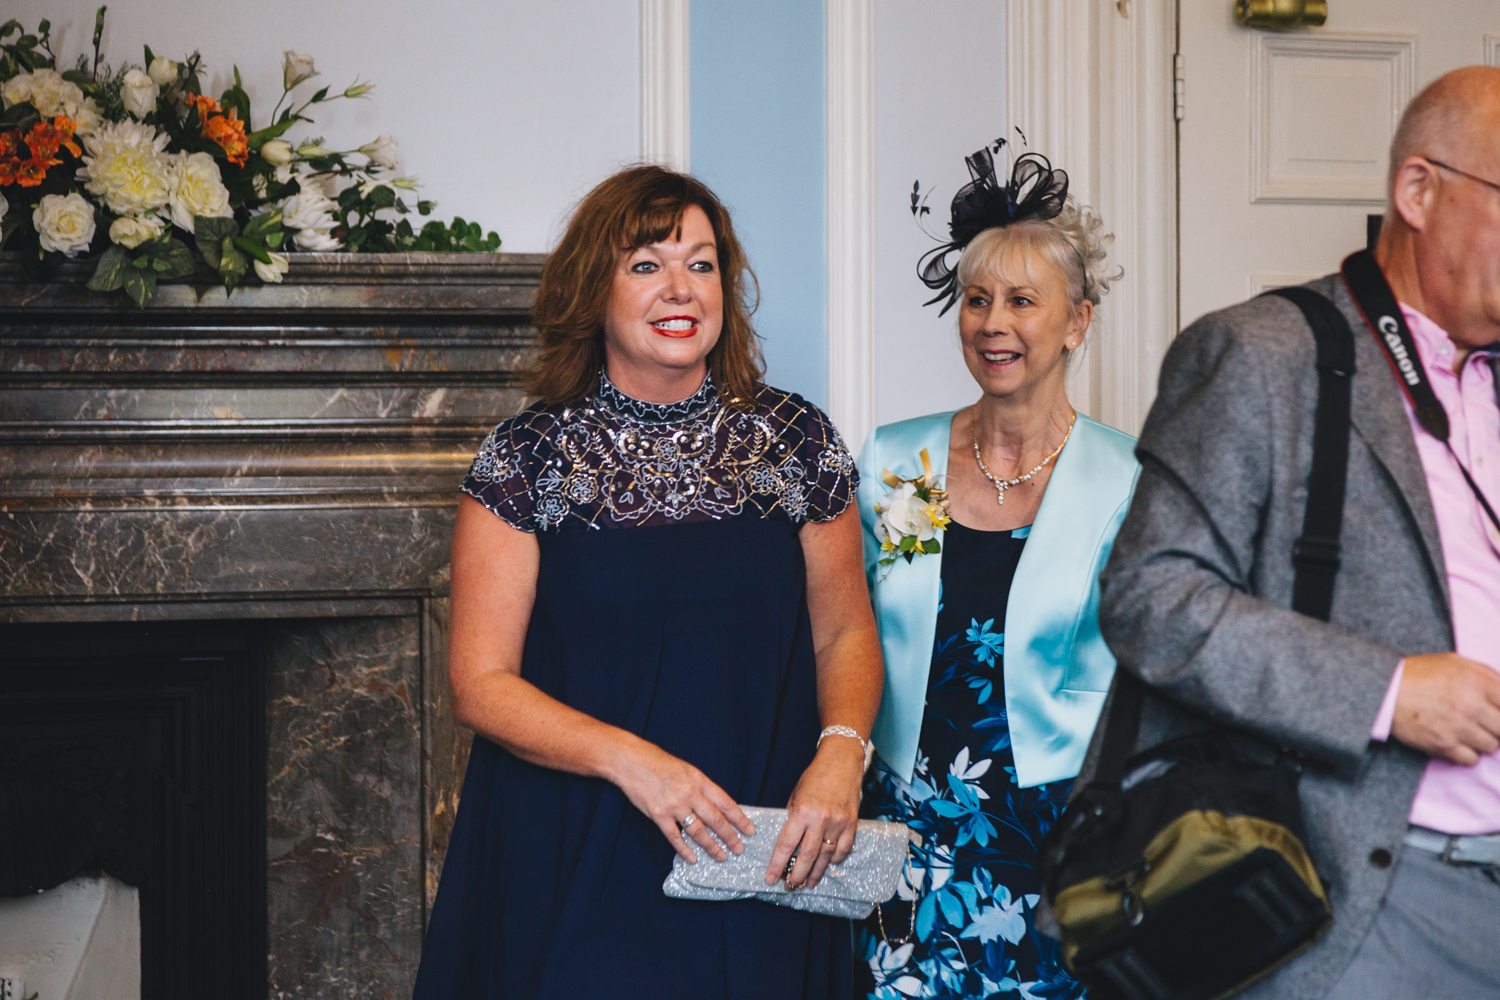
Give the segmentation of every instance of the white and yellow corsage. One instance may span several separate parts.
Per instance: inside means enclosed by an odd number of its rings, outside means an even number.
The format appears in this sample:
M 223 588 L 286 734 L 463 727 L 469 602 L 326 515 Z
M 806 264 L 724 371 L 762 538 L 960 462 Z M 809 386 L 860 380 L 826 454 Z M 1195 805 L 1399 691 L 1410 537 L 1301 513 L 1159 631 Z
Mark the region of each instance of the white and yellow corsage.
M 875 530 L 883 552 L 878 564 L 889 567 L 901 556 L 909 563 L 918 555 L 938 553 L 942 550 L 936 533 L 950 523 L 948 498 L 932 471 L 929 453 L 924 447 L 919 456 L 924 470 L 923 476 L 912 479 L 902 479 L 888 470 L 882 470 L 882 480 L 893 489 L 873 505 L 877 518 Z

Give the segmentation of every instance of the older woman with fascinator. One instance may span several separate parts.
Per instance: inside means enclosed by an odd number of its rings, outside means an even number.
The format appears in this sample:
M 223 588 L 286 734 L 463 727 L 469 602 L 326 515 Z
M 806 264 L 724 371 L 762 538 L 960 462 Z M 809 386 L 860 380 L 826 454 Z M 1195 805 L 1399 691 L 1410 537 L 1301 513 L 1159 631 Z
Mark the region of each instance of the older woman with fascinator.
M 919 273 L 945 311 L 957 302 L 962 355 L 982 394 L 970 407 L 879 427 L 858 463 L 866 564 L 885 656 L 886 686 L 873 737 L 879 757 L 866 785 L 866 813 L 906 823 L 923 836 L 897 898 L 858 927 L 859 978 L 871 996 L 1078 997 L 1083 992 L 1062 967 L 1059 946 L 1037 932 L 1031 913 L 1040 892 L 1037 845 L 1064 807 L 1111 680 L 1115 662 L 1099 634 L 1099 577 L 1138 476 L 1131 438 L 1075 412 L 1065 393 L 1066 368 L 1083 345 L 1107 281 L 1100 219 L 1067 196 L 1067 175 L 1036 153 L 1018 157 L 1007 183 L 997 180 L 990 148 L 967 158 L 973 180 L 953 198 L 950 240 L 924 256 Z
M 704 902 L 666 897 L 662 887 L 674 858 L 711 867 L 740 852 L 757 831 L 739 805 L 788 807 L 763 883 L 811 887 L 853 848 L 866 743 L 880 697 L 880 651 L 868 595 L 862 584 L 854 461 L 828 419 L 806 399 L 764 385 L 745 290 L 752 277 L 725 208 L 692 177 L 645 165 L 609 177 L 584 198 L 544 269 L 534 313 L 541 349 L 528 385 L 537 402 L 497 427 L 484 443 L 463 486 L 453 544 L 450 672 L 455 716 L 477 732 L 417 981 L 416 1000 L 635 998 L 835 998 L 850 994 L 849 930 L 840 920 L 756 901 Z

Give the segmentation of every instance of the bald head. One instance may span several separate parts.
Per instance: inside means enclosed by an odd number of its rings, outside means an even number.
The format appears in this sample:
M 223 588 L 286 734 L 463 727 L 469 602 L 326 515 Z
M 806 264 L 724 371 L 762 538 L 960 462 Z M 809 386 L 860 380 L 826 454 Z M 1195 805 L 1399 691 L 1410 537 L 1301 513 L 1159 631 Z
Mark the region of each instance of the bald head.
M 1405 110 L 1392 144 L 1388 211 L 1375 248 L 1375 256 L 1398 299 L 1438 323 L 1456 346 L 1454 366 L 1462 365 L 1470 350 L 1500 342 L 1500 67 L 1471 66 L 1445 74 L 1426 87 Z
M 1489 164 L 1500 169 L 1500 68 L 1485 66 L 1469 66 L 1452 71 L 1433 81 L 1412 100 L 1403 113 L 1391 145 L 1387 186 L 1389 190 L 1402 163 L 1412 156 L 1432 157 L 1454 165 L 1470 163 L 1469 170 Z

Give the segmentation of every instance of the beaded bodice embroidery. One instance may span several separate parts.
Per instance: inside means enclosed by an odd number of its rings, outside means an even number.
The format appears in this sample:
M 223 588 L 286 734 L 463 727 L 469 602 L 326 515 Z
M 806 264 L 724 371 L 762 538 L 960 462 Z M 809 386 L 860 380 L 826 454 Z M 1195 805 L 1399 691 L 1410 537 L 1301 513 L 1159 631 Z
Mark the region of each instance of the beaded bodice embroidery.
M 851 502 L 858 484 L 853 458 L 826 415 L 798 395 L 763 386 L 749 408 L 723 401 L 708 377 L 694 395 L 672 404 L 654 404 L 629 397 L 602 375 L 596 392 L 576 407 L 532 407 L 497 426 L 482 445 L 462 488 L 517 529 L 535 531 L 651 525 L 751 515 L 800 523 L 835 518 Z

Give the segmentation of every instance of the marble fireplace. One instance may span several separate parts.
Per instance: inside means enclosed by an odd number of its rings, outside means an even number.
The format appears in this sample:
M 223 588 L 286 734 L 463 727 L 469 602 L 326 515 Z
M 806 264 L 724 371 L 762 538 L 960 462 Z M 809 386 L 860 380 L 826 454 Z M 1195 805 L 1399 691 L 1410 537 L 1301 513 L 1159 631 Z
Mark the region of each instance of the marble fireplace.
M 14 259 L 0 260 L 0 800 L 14 832 L 0 835 L 0 897 L 106 876 L 139 892 L 140 996 L 155 998 L 359 998 L 408 996 L 458 794 L 468 742 L 446 709 L 447 550 L 459 480 L 484 433 L 522 403 L 515 374 L 532 340 L 528 315 L 542 260 L 538 255 L 295 255 L 285 284 L 225 291 L 208 284 L 166 284 L 146 309 L 86 290 L 87 268 L 69 264 L 56 282 L 32 285 Z

